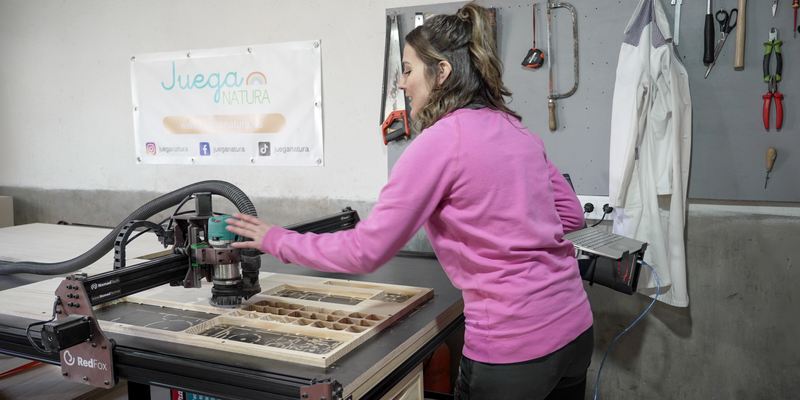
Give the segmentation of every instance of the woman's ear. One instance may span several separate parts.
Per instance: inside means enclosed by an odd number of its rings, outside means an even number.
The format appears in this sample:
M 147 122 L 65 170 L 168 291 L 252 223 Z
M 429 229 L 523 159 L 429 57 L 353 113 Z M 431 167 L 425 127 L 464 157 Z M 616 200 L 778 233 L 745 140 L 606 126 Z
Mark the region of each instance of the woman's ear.
M 440 87 L 444 83 L 449 76 L 452 71 L 452 67 L 450 63 L 446 61 L 440 61 L 438 65 L 438 72 L 437 83 Z

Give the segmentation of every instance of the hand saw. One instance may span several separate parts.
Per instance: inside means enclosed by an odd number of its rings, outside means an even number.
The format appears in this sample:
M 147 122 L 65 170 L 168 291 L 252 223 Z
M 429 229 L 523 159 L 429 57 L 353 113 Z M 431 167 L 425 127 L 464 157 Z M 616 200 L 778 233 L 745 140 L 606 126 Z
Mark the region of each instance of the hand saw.
M 547 52 L 550 57 L 550 62 L 548 63 L 549 75 L 549 94 L 548 98 L 549 118 L 549 127 L 550 131 L 555 131 L 557 127 L 555 109 L 555 100 L 569 97 L 577 91 L 579 76 L 578 39 L 577 16 L 576 10 L 571 4 L 565 3 L 552 3 L 548 0 L 547 3 L 548 23 L 547 44 Z M 573 88 L 568 92 L 564 94 L 553 94 L 553 63 L 554 59 L 552 51 L 552 31 L 551 10 L 556 8 L 566 8 L 571 12 L 572 18 L 574 42 L 574 76 L 575 80 Z
M 382 137 L 385 145 L 400 138 L 409 139 L 410 133 L 406 108 L 404 90 L 398 89 L 399 78 L 402 71 L 402 61 L 397 14 L 387 15 L 387 31 L 385 53 L 384 73 L 381 114 Z

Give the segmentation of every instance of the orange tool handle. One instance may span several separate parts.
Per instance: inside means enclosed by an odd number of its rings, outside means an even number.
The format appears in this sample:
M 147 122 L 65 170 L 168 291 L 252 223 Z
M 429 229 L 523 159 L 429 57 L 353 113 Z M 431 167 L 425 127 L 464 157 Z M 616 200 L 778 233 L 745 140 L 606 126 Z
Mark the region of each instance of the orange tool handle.
M 403 137 L 407 139 L 409 137 L 410 133 L 408 122 L 407 111 L 405 110 L 398 110 L 391 113 L 382 124 L 382 135 L 385 146 L 390 142 L 397 140 Z M 393 128 L 394 130 L 387 134 L 388 128 Z

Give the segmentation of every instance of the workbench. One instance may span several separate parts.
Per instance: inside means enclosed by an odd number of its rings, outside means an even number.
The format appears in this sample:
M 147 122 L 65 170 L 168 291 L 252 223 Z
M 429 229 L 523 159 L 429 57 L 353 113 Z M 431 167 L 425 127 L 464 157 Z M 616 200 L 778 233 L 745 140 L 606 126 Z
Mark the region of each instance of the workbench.
M 463 303 L 460 291 L 454 288 L 435 258 L 410 253 L 398 255 L 374 273 L 366 275 L 331 274 L 281 262 L 270 255 L 262 256 L 261 272 L 398 285 L 433 288 L 432 297 L 328 366 L 318 367 L 279 360 L 266 360 L 245 354 L 235 353 L 138 336 L 105 333 L 117 343 L 114 352 L 114 372 L 119 379 L 127 381 L 131 399 L 150 395 L 148 385 L 180 390 L 223 399 L 314 399 L 318 385 L 334 384 L 342 385 L 344 399 L 380 399 L 408 381 L 408 376 L 419 371 L 419 365 L 454 331 L 463 326 Z M 0 260 L 51 262 L 62 261 L 80 255 L 102 239 L 111 230 L 102 228 L 43 224 L 31 224 L 0 229 Z M 41 286 L 53 276 L 20 275 L 0 276 L 0 297 L 5 305 L 0 305 L 0 353 L 56 365 L 60 362 L 58 354 L 48 355 L 37 352 L 26 339 L 25 329 L 37 319 L 21 317 L 7 310 L 11 307 L 20 307 L 18 302 L 8 299 L 8 294 L 16 294 L 23 285 Z M 153 235 L 146 234 L 127 246 L 127 259 L 164 250 Z M 81 271 L 90 275 L 111 270 L 114 257 L 110 254 Z M 38 307 L 52 305 L 52 297 Z M 194 290 L 175 287 L 166 290 Z M 47 320 L 52 315 L 43 315 L 40 320 Z

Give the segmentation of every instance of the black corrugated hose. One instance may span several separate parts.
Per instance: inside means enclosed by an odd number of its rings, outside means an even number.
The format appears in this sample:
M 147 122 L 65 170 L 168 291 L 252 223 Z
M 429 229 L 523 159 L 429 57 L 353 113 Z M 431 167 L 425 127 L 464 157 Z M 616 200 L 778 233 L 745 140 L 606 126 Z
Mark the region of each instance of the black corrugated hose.
M 114 242 L 121 229 L 129 222 L 133 220 L 145 220 L 158 213 L 177 205 L 185 198 L 193 193 L 207 192 L 225 197 L 233 203 L 241 213 L 257 216 L 256 210 L 249 198 L 237 187 L 227 182 L 221 181 L 202 181 L 184 187 L 164 195 L 145 204 L 131 214 L 95 246 L 85 253 L 73 259 L 57 263 L 18 262 L 10 263 L 0 261 L 0 275 L 27 273 L 42 275 L 60 275 L 70 273 L 94 263 L 114 248 Z

